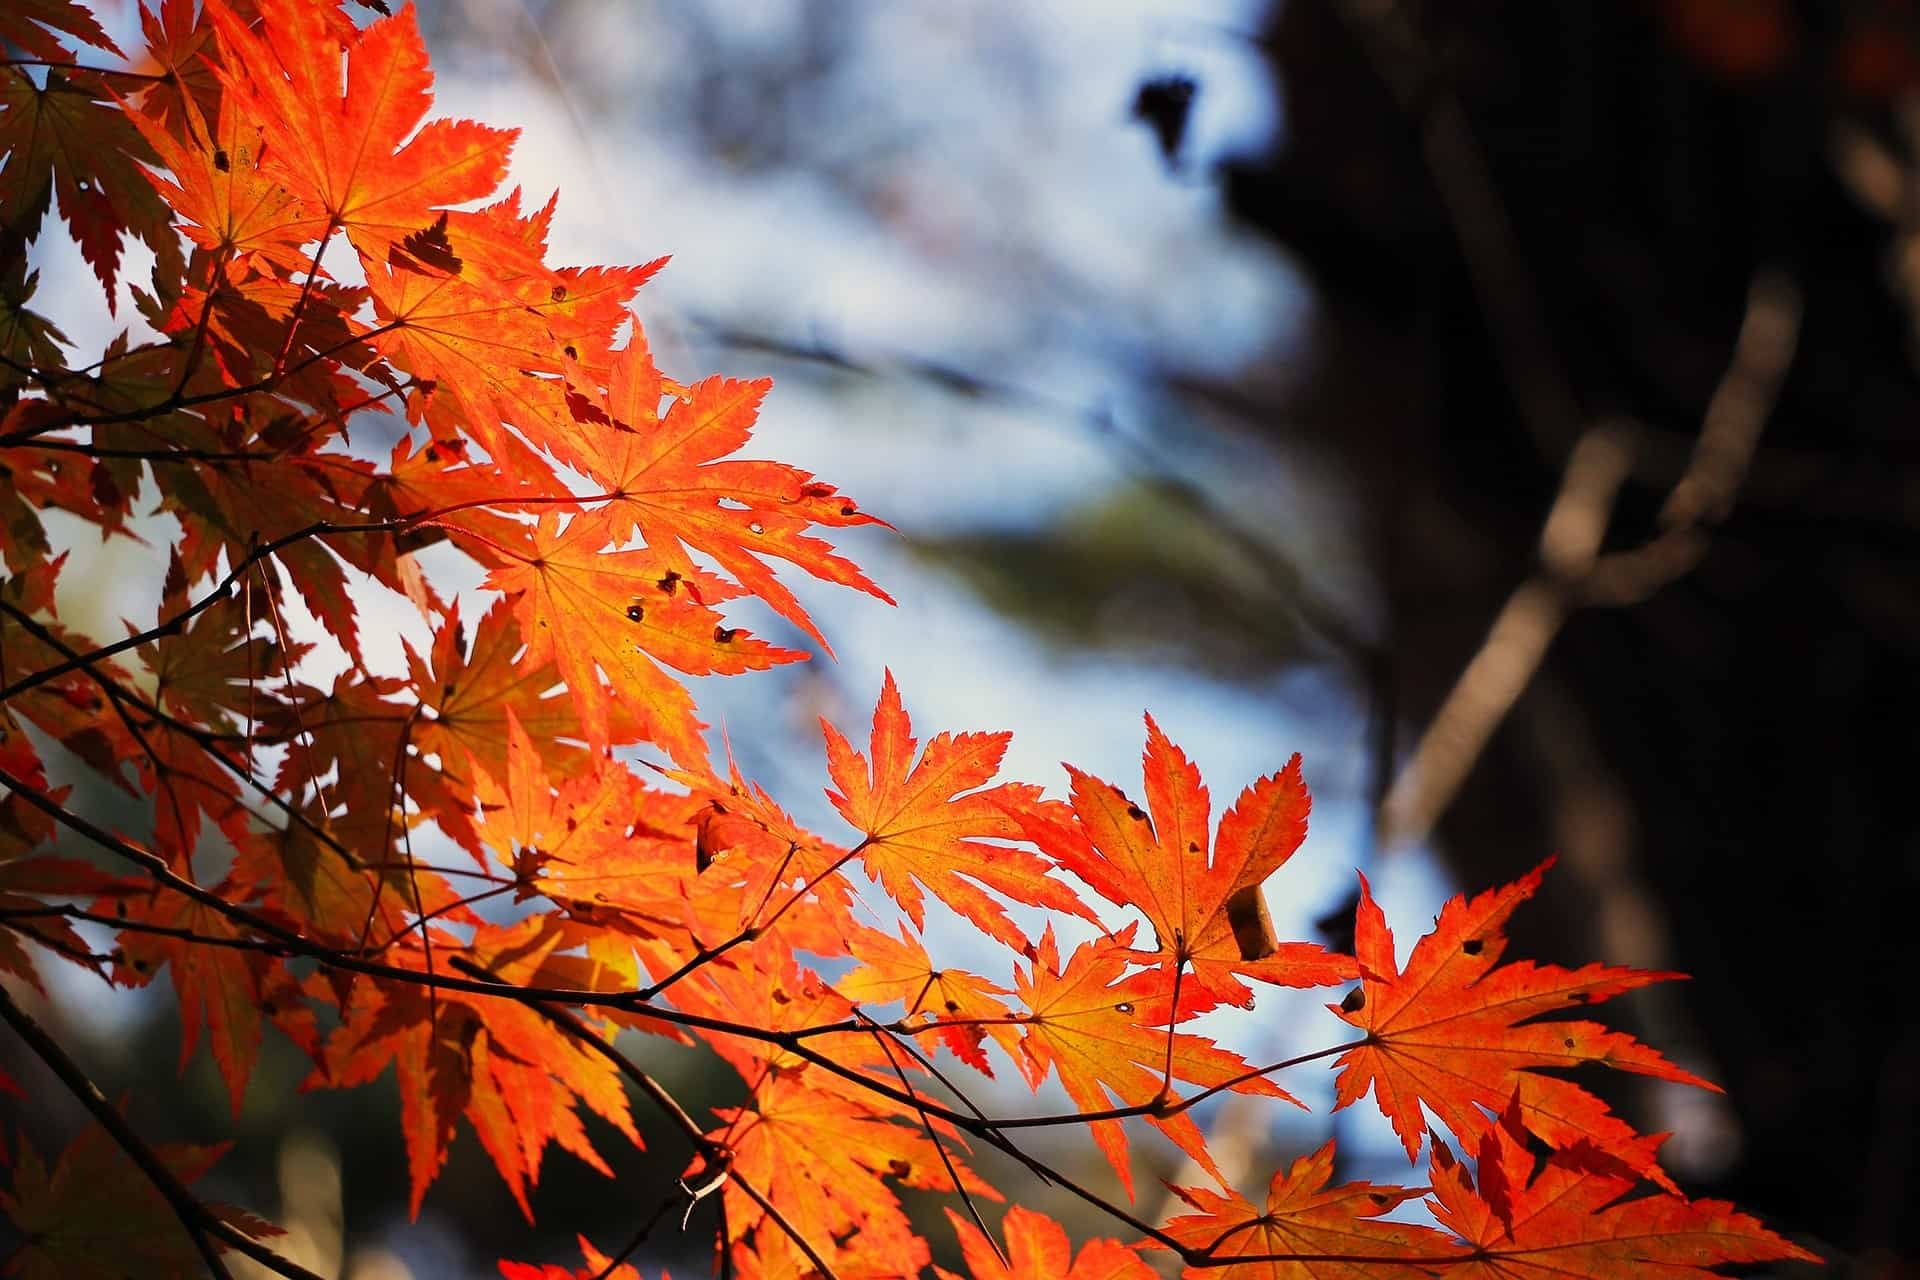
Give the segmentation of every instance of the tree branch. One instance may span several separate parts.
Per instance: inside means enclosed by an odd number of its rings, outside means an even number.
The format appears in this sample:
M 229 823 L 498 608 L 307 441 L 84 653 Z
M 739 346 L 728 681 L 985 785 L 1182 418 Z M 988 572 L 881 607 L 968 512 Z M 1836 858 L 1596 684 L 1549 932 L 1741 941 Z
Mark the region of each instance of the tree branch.
M 132 1128 L 60 1045 L 0 987 L 0 1015 L 85 1108 L 89 1111 L 165 1199 L 207 1264 L 209 1271 L 221 1280 L 232 1280 L 232 1274 L 221 1259 L 214 1238 L 288 1280 L 323 1280 L 319 1276 L 278 1254 L 218 1217 L 191 1192 Z

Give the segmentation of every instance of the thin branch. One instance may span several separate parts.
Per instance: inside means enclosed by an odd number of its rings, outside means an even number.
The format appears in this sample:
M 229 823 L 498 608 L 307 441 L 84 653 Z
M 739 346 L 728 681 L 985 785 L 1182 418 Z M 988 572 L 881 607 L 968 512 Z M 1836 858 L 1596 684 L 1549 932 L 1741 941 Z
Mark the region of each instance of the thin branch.
M 278 1254 L 218 1217 L 191 1192 L 133 1129 L 60 1045 L 0 987 L 0 1015 L 85 1108 L 89 1111 L 147 1178 L 171 1208 L 215 1277 L 232 1280 L 232 1274 L 221 1259 L 214 1238 L 289 1280 L 322 1280 L 319 1276 Z
M 1706 554 L 1713 527 L 1729 515 L 1796 350 L 1801 304 L 1797 285 L 1778 271 L 1763 271 L 1754 278 L 1732 360 L 1707 408 L 1690 461 L 1661 508 L 1658 534 L 1636 549 L 1602 553 L 1618 493 L 1632 472 L 1640 432 L 1625 423 L 1591 427 L 1571 452 L 1539 542 L 1540 568 L 1507 599 L 1482 643 L 1439 708 L 1381 803 L 1378 822 L 1383 846 L 1423 840 L 1444 813 L 1500 723 L 1527 687 L 1571 612 L 1583 606 L 1621 606 L 1637 603 L 1691 571 Z
M 799 888 L 767 919 L 742 928 L 734 935 L 714 947 L 703 947 L 679 967 L 665 977 L 643 989 L 640 994 L 641 1000 L 650 1000 L 700 968 L 739 946 L 756 940 L 775 925 L 786 912 L 810 893 L 821 883 L 840 870 L 872 842 L 870 836 L 847 851 Z M 773 891 L 770 884 L 767 896 Z
M 34 66 L 74 72 L 117 77 L 154 83 L 166 83 L 174 78 L 169 74 L 156 74 L 123 69 L 89 66 L 54 60 L 24 57 L 0 59 L 0 66 L 13 67 Z
M 968 1214 L 991 1246 L 1003 1267 L 1011 1265 L 991 1233 L 972 1196 L 964 1184 L 926 1108 L 921 1103 L 909 1079 L 894 1055 L 890 1038 L 878 1022 L 868 1018 L 875 1042 L 881 1049 L 903 1088 L 916 1099 L 915 1108 L 928 1139 L 933 1144 L 955 1192 L 959 1195 Z
M 111 700 L 132 706 L 166 728 L 191 738 L 224 768 L 322 845 L 337 854 L 355 871 L 378 871 L 389 864 L 367 865 L 320 824 L 253 775 L 250 766 L 231 759 L 220 747 L 231 737 L 186 722 L 161 709 L 158 705 L 99 673 L 96 668 L 101 659 L 92 654 L 81 654 L 48 628 L 10 602 L 0 598 L 0 610 L 44 643 L 64 655 L 73 667 L 86 672 Z M 443 868 L 425 868 L 443 874 L 480 876 L 486 873 Z M 245 737 L 250 749 L 253 735 Z
M 83 426 L 95 426 L 148 420 L 180 409 L 221 402 L 275 389 L 281 383 L 315 364 L 329 359 L 347 347 L 379 336 L 400 326 L 404 322 L 396 320 L 355 334 L 309 356 L 291 367 L 250 383 L 192 395 L 173 395 L 157 403 L 129 410 L 90 415 L 75 415 L 39 424 L 0 436 L 0 448 L 26 442 L 57 430 Z
M 68 904 L 0 909 L 0 925 L 6 925 L 47 945 L 40 935 L 16 923 L 35 919 L 62 918 L 99 924 L 123 931 L 171 938 L 195 944 L 260 953 L 283 958 L 291 954 L 284 944 L 259 939 L 205 934 L 183 927 L 162 925 L 89 910 Z

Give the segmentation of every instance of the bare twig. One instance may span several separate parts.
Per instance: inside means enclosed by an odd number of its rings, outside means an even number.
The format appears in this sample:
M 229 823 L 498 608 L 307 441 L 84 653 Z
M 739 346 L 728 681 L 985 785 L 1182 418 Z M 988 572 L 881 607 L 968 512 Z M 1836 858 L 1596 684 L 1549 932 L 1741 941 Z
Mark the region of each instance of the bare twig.
M 1581 606 L 1620 606 L 1639 602 L 1689 572 L 1705 554 L 1713 528 L 1729 514 L 1791 362 L 1799 325 L 1800 295 L 1793 281 L 1776 271 L 1756 275 L 1731 363 L 1709 404 L 1688 466 L 1673 487 L 1659 515 L 1660 532 L 1639 547 L 1605 554 L 1601 550 L 1620 488 L 1632 473 L 1638 433 L 1623 423 L 1590 428 L 1571 452 L 1539 542 L 1540 568 L 1509 597 L 1482 643 L 1433 717 L 1381 804 L 1379 822 L 1383 846 L 1402 845 L 1423 840 L 1445 811 L 1493 733 L 1527 687 L 1567 618 Z

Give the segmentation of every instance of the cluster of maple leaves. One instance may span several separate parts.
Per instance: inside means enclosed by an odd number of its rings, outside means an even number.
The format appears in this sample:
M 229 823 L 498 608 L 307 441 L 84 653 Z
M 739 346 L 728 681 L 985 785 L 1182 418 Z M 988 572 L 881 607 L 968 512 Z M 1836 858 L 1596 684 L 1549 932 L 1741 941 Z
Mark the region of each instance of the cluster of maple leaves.
M 813 530 L 879 523 L 831 486 L 785 464 L 737 460 L 769 384 L 716 377 L 685 385 L 657 371 L 628 303 L 657 267 L 552 267 L 545 246 L 552 209 L 499 196 L 514 133 L 429 115 L 431 70 L 410 10 L 367 23 L 314 0 L 168 0 L 140 14 L 146 49 L 122 70 L 82 68 L 76 52 L 122 53 L 71 0 L 15 0 L 0 10 L 0 535 L 0 970 L 37 988 L 48 955 L 128 986 L 170 977 L 190 1053 L 204 1034 L 238 1113 L 269 1025 L 311 1057 L 309 1088 L 351 1088 L 396 1073 L 415 1213 L 464 1123 L 524 1209 L 553 1146 L 605 1172 L 582 1112 L 637 1144 L 632 1105 L 659 1107 L 685 1137 L 684 1193 L 721 1201 L 717 1262 L 741 1277 L 920 1275 L 933 1253 L 901 1205 L 902 1187 L 949 1194 L 960 1251 L 974 1277 L 1151 1277 L 1143 1248 L 1175 1251 L 1190 1276 L 1695 1276 L 1723 1263 L 1811 1256 L 1724 1204 L 1683 1199 L 1644 1138 L 1558 1069 L 1593 1064 L 1705 1085 L 1627 1035 L 1557 1015 L 1675 974 L 1501 963 L 1505 923 L 1542 874 L 1447 906 L 1404 964 L 1363 880 L 1352 957 L 1274 937 L 1261 889 L 1304 840 L 1310 801 L 1298 759 L 1242 791 L 1216 828 L 1198 770 L 1149 718 L 1142 803 L 1075 769 L 1065 801 L 997 776 L 1009 734 L 941 733 L 920 750 L 889 675 L 863 752 L 828 724 L 824 750 L 844 843 L 800 829 L 771 796 L 713 757 L 682 675 L 741 674 L 806 657 L 731 626 L 722 605 L 750 593 L 824 648 L 825 640 L 768 560 L 885 598 Z M 307 1274 L 270 1250 L 271 1224 L 185 1191 L 215 1148 L 149 1148 L 4 989 L 0 1014 L 99 1121 L 50 1166 L 14 1136 L 4 1209 L 26 1238 L 8 1265 L 25 1276 L 220 1274 L 234 1248 L 288 1277 Z M 1228 1090 L 1293 1102 L 1274 1074 L 1335 1058 L 1339 1107 L 1374 1095 L 1427 1185 L 1335 1184 L 1332 1143 L 1274 1175 L 1263 1206 L 1224 1185 L 1194 1108 Z M 174 541 L 157 616 L 107 644 L 64 626 L 54 608 L 62 563 L 44 509 L 128 538 L 170 521 Z M 152 249 L 152 280 L 130 292 L 153 338 L 69 368 L 63 334 L 30 304 L 28 253 L 54 203 L 113 304 L 128 236 Z M 1159 1224 L 1039 1163 L 1017 1141 L 1040 1125 L 1084 1128 L 1133 1195 L 1125 1121 L 1146 1119 L 1218 1184 L 1176 1190 L 1191 1211 Z M 1218 1006 L 1253 1007 L 1255 983 L 1331 988 L 1348 1037 L 1322 1052 L 1259 1066 L 1180 1026 Z M 976 1205 L 1001 1198 L 966 1162 L 971 1145 L 996 1147 L 1111 1215 L 1121 1235 L 1073 1249 L 1058 1223 L 1016 1206 L 992 1235 Z M 746 1103 L 695 1118 L 616 1045 L 622 1029 L 704 1044 L 741 1077 Z M 356 619 L 356 579 L 405 595 L 435 637 L 392 673 L 367 666 Z M 71 809 L 42 759 L 49 747 L 152 805 L 152 836 L 138 841 Z M 992 1051 L 1036 1088 L 1057 1077 L 1074 1111 L 1000 1118 L 978 1109 L 939 1058 L 991 1075 Z M 937 964 L 920 937 L 929 893 L 1009 952 L 1001 980 Z M 347 659 L 325 688 L 301 679 L 310 644 L 287 634 L 290 589 Z M 411 425 L 384 463 L 352 451 L 350 421 L 377 405 Z M 441 594 L 420 559 L 429 547 L 484 574 L 484 607 Z M 584 1270 L 503 1262 L 507 1277 L 621 1276 L 638 1236 L 617 1254 L 584 1242 Z M 894 933 L 855 919 L 854 863 L 900 911 Z M 414 856 L 426 826 L 471 858 L 456 867 Z M 1388 1215 L 1426 1196 L 1436 1226 Z M 1063 956 L 1053 919 L 1093 936 Z

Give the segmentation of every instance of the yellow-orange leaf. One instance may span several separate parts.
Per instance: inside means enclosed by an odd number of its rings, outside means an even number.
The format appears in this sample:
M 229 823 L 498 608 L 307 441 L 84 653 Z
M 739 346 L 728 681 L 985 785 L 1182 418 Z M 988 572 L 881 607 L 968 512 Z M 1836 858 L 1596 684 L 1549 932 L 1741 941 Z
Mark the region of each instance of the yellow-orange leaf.
M 1186 1247 L 1204 1252 L 1209 1259 L 1246 1258 L 1246 1263 L 1184 1268 L 1183 1280 L 1366 1280 L 1428 1273 L 1425 1269 L 1393 1260 L 1447 1257 L 1460 1251 L 1445 1235 L 1425 1226 L 1385 1220 L 1381 1217 L 1424 1190 L 1357 1182 L 1329 1188 L 1335 1166 L 1335 1142 L 1329 1141 L 1313 1153 L 1296 1159 L 1288 1170 L 1274 1173 L 1263 1213 L 1236 1192 L 1224 1195 L 1204 1188 L 1170 1188 L 1176 1196 L 1199 1212 L 1170 1220 L 1162 1228 Z
M 655 665 L 654 658 L 688 674 L 734 674 L 806 658 L 805 653 L 776 647 L 725 624 L 707 602 L 727 599 L 734 592 L 710 576 L 676 571 L 651 549 L 608 551 L 591 531 L 562 530 L 551 513 L 540 520 L 530 556 L 491 572 L 485 586 L 516 596 L 515 611 L 528 645 L 523 664 L 551 661 L 574 698 L 587 740 L 598 748 L 609 744 L 610 697 L 620 697 L 646 737 L 684 765 L 704 764 L 707 754 L 687 688 Z M 611 696 L 600 680 L 602 672 L 611 686 Z
M 1069 887 L 1047 876 L 1052 864 L 1030 852 L 980 843 L 982 839 L 1016 840 L 1022 835 L 1017 813 L 1038 803 L 1039 788 L 1013 782 L 991 786 L 1011 733 L 941 733 L 932 739 L 916 764 L 910 722 L 889 670 L 873 716 L 868 758 L 855 751 L 842 733 L 823 719 L 830 775 L 838 791 L 828 795 L 845 819 L 864 834 L 863 862 L 919 929 L 924 924 L 923 886 L 987 934 L 1023 951 L 1030 945 L 1026 936 L 983 886 L 1019 902 L 1095 919 Z
M 1178 1079 L 1211 1088 L 1232 1083 L 1235 1091 L 1299 1102 L 1263 1076 L 1252 1074 L 1248 1062 L 1204 1037 L 1168 1031 L 1166 988 L 1161 976 L 1152 970 L 1121 976 L 1129 964 L 1132 925 L 1115 940 L 1081 944 L 1063 969 L 1050 925 L 1039 943 L 1036 960 L 1029 972 L 1016 971 L 1016 987 L 1030 1014 L 1018 1059 L 1031 1085 L 1037 1089 L 1051 1068 L 1058 1070 L 1062 1084 L 1080 1111 L 1095 1113 L 1119 1107 L 1143 1107 L 1159 1099 L 1179 1101 L 1171 1082 Z M 1210 1175 L 1222 1176 L 1190 1111 L 1148 1118 Z M 1126 1140 L 1118 1119 L 1091 1120 L 1092 1135 L 1131 1197 L 1132 1183 Z
M 1064 1228 L 1043 1214 L 1018 1205 L 1009 1210 L 1001 1226 L 1008 1246 L 1004 1262 L 978 1227 L 949 1208 L 946 1212 L 959 1240 L 963 1256 L 974 1280 L 1156 1280 L 1156 1273 L 1132 1251 L 1114 1239 L 1098 1239 L 1088 1242 L 1076 1259 Z M 960 1280 L 951 1272 L 936 1268 L 940 1280 Z
M 783 559 L 818 578 L 854 588 L 888 602 L 893 600 L 857 567 L 807 531 L 814 525 L 842 527 L 885 523 L 859 511 L 852 500 L 806 472 L 786 464 L 728 457 L 747 443 L 771 381 L 709 378 L 672 397 L 663 416 L 661 398 L 672 390 L 652 364 L 644 338 L 637 329 L 630 343 L 613 358 L 605 413 L 588 415 L 577 433 L 555 441 L 555 448 L 616 497 L 594 515 L 611 541 L 624 541 L 637 528 L 654 551 L 685 569 L 685 547 L 710 555 L 737 581 L 826 648 L 825 639 L 792 593 L 776 578 L 765 557 Z

